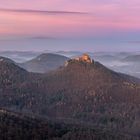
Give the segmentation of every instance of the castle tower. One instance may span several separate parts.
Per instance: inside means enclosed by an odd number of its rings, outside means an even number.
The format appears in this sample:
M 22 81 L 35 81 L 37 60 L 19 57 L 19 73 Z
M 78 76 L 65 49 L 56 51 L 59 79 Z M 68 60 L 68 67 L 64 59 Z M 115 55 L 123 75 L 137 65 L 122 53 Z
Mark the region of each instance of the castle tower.
M 88 63 L 92 63 L 93 62 L 92 58 L 87 54 L 85 53 L 80 57 L 74 58 L 74 60 Z
M 65 62 L 65 66 L 66 66 L 71 62 L 77 61 L 80 62 L 89 63 L 89 64 L 93 63 L 93 61 L 91 57 L 87 54 L 86 53 L 81 56 L 73 59 L 71 59 Z
M 85 54 L 82 55 L 81 60 L 82 61 L 89 63 L 92 63 L 92 60 L 89 55 L 85 53 Z

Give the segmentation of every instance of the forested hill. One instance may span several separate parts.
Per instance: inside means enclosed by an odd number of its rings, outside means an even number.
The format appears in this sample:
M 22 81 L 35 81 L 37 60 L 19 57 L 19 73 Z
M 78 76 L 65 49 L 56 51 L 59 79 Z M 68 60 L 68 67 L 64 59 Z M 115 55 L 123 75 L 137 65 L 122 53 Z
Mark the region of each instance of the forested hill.
M 1 108 L 0 111 L 0 139 L 3 140 L 51 140 L 86 140 L 84 139 L 93 140 L 103 140 L 104 137 L 104 140 L 139 140 L 139 138 L 135 136 L 125 135 L 121 133 L 105 130 L 104 131 L 94 128 L 86 127 L 82 125 L 71 124 L 61 123 L 51 122 L 47 120 L 43 119 L 40 119 L 32 116 L 32 117 L 19 113 L 9 111 Z
M 97 62 L 87 61 L 89 62 L 78 60 L 73 59 L 68 61 L 66 65 L 52 72 L 46 74 L 42 74 L 30 73 L 23 69 L 19 67 L 15 64 L 10 62 L 1 62 L 0 73 L 0 106 L 13 110 L 21 112 L 26 114 L 30 112 L 38 115 L 42 115 L 48 118 L 67 120 L 71 119 L 79 122 L 84 121 L 90 123 L 99 128 L 105 128 L 114 130 L 133 135 L 140 135 L 139 130 L 140 126 L 138 122 L 140 121 L 139 111 L 140 105 L 140 86 L 138 82 L 134 82 L 135 80 L 132 81 L 132 77 L 127 76 L 119 73 L 114 72 L 105 67 L 101 64 Z

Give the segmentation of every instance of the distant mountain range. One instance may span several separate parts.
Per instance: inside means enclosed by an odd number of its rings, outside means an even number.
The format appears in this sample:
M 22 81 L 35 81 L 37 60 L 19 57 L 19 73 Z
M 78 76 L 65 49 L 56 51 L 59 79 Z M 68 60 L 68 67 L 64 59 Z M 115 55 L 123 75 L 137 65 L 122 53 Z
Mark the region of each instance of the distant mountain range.
M 139 77 L 140 79 L 140 65 L 138 60 L 139 60 L 138 56 L 140 55 L 140 52 L 88 52 L 92 58 L 93 59 L 100 62 L 101 63 L 107 67 L 115 71 L 123 73 L 137 77 Z M 8 51 L 0 52 L 0 56 L 7 57 L 13 60 L 17 63 L 21 63 L 22 65 L 23 66 L 19 65 L 24 68 L 24 65 L 23 63 L 25 63 L 35 58 L 43 53 L 45 53 L 47 56 L 48 52 L 50 54 L 57 54 L 61 56 L 64 56 L 70 58 L 75 58 L 73 57 L 82 55 L 82 52 L 78 51 L 53 51 L 45 50 L 44 52 L 24 51 Z M 29 68 L 30 70 L 30 66 L 33 66 L 29 64 L 27 71 Z M 55 67 L 51 70 L 56 70 L 56 67 Z M 42 69 L 38 71 L 41 72 L 39 71 L 43 71 Z M 49 66 L 47 67 L 53 67 L 51 66 L 47 65 Z M 35 68 L 35 69 L 39 70 L 36 68 Z M 42 65 L 41 68 L 43 67 Z M 32 72 L 32 67 L 31 70 Z M 26 70 L 26 66 L 25 68 Z M 133 66 L 133 70 L 132 68 Z M 47 71 L 48 73 L 48 70 Z
M 128 56 L 121 60 L 124 62 L 131 62 L 135 63 L 136 62 L 140 62 L 140 55 L 132 55 Z
M 140 116 L 139 112 L 140 104 L 140 80 L 133 77 L 115 72 L 107 68 L 98 62 L 87 63 L 78 59 L 70 59 L 67 64 L 67 65 L 60 67 L 53 71 L 43 74 L 31 73 L 21 68 L 7 58 L 0 61 L 0 106 L 17 112 L 21 112 L 25 114 L 31 113 L 36 115 L 40 115 L 48 118 L 55 119 L 60 119 L 67 122 L 71 121 L 75 121 L 79 124 L 82 122 L 90 123 L 91 124 L 98 129 L 105 129 L 123 133 L 126 134 L 138 136 L 140 135 L 139 131 L 140 125 L 138 122 L 140 122 Z M 40 57 L 37 57 L 38 58 L 40 62 Z M 70 135 L 74 135 L 71 132 Z M 79 132 L 76 134 L 79 135 Z
M 0 51 L 0 56 L 6 57 L 11 59 L 18 63 L 21 63 L 32 59 L 41 54 L 43 52 L 39 52 L 27 51 L 2 51 L 1 53 Z

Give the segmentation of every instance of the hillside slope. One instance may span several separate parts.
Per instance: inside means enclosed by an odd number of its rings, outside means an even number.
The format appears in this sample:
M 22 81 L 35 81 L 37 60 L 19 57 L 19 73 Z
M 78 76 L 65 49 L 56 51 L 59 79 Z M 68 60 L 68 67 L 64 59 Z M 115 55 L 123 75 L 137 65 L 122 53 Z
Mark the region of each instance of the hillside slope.
M 15 84 L 19 84 L 19 83 L 24 81 L 27 80 L 28 74 L 29 73 L 25 70 L 17 66 L 15 62 L 7 58 L 1 57 L 0 58 L 0 87 L 2 87 L 6 86 L 5 89 L 8 86 L 13 85 L 14 87 L 14 85 L 18 86 Z
M 4 109 L 0 109 L 0 136 L 1 140 L 10 140 L 8 139 L 17 140 L 65 140 L 102 140 L 104 137 L 104 140 L 139 140 L 139 138 L 134 136 L 127 135 L 121 134 L 123 133 L 118 133 L 107 130 L 102 131 L 102 130 L 91 128 L 89 126 L 89 128 L 82 125 L 69 124 L 63 123 L 51 122 L 45 119 L 38 118 L 34 116 L 32 117 L 19 113 L 9 111 Z

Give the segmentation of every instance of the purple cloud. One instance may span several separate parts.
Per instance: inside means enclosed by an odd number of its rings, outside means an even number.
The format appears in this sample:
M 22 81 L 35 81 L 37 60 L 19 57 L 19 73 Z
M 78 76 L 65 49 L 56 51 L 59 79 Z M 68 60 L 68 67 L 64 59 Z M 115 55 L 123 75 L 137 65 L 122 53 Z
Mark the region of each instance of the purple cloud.
M 10 12 L 23 13 L 30 13 L 45 14 L 67 14 L 67 15 L 71 14 L 69 15 L 74 14 L 75 15 L 76 14 L 77 15 L 88 14 L 90 13 L 84 12 L 70 11 L 52 11 L 38 10 L 23 9 L 2 9 L 1 7 L 0 11 L 6 12 Z

